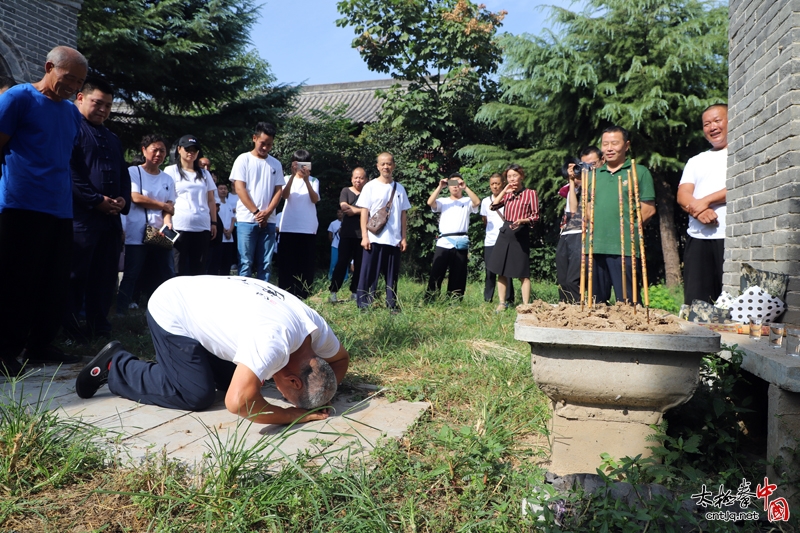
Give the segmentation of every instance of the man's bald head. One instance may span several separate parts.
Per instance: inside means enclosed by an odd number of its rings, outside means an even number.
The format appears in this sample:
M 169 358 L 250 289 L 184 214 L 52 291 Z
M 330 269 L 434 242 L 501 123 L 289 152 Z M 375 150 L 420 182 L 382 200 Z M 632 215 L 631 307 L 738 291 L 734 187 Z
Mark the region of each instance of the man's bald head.
M 298 407 L 305 409 L 314 409 L 328 404 L 335 394 L 337 389 L 337 383 L 335 374 L 331 366 L 323 359 L 318 356 L 314 356 L 309 360 L 307 365 L 302 369 L 299 376 L 303 383 L 303 387 L 298 393 L 296 398 L 293 403 Z
M 48 53 L 45 65 L 45 74 L 41 81 L 34 85 L 41 93 L 52 100 L 57 101 L 68 99 L 77 93 L 83 85 L 88 71 L 88 63 L 85 57 L 75 49 L 65 46 L 58 46 Z

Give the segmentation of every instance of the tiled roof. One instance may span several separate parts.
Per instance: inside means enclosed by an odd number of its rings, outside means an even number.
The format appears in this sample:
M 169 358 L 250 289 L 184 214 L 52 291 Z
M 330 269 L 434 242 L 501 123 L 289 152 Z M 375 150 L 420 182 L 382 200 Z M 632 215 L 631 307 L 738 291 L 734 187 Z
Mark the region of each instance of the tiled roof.
M 310 110 L 323 110 L 327 107 L 334 108 L 341 104 L 347 104 L 348 106 L 344 116 L 354 122 L 362 124 L 376 122 L 384 100 L 375 97 L 375 90 L 380 89 L 388 89 L 394 84 L 406 85 L 408 83 L 392 79 L 383 80 L 303 86 L 296 102 L 297 106 L 291 114 L 308 119 L 314 118 Z

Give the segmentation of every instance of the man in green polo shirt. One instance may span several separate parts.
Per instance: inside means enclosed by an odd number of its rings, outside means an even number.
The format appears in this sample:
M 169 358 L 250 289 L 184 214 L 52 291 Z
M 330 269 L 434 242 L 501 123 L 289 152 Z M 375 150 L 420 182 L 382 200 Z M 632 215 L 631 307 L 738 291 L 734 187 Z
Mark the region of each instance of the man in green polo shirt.
M 632 286 L 630 228 L 628 202 L 628 170 L 632 173 L 631 162 L 627 155 L 631 144 L 627 130 L 618 126 L 610 126 L 603 131 L 601 139 L 601 148 L 606 163 L 596 171 L 596 187 L 593 248 L 593 285 L 594 301 L 608 303 L 613 287 L 617 302 L 622 300 L 622 282 L 618 180 L 621 175 L 623 184 L 624 228 L 626 275 L 626 293 L 629 301 L 633 295 Z M 654 184 L 652 176 L 647 168 L 637 164 L 638 186 L 641 205 L 641 214 L 645 224 L 656 213 Z M 634 252 L 638 259 L 638 227 L 634 226 L 635 237 Z M 641 283 L 641 276 L 638 276 L 637 285 Z

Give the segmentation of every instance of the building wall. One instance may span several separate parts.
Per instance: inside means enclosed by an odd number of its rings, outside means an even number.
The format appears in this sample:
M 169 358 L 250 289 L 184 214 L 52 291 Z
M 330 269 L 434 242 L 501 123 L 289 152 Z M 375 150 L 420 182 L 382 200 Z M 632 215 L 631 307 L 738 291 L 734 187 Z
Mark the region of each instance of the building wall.
M 46 55 L 54 47 L 60 45 L 77 46 L 77 17 L 83 0 L 0 0 L 0 56 L 3 60 L 0 64 L 0 71 L 6 70 L 19 82 L 30 82 L 39 80 L 43 74 Z
M 744 262 L 761 270 L 791 275 L 786 298 L 788 309 L 783 321 L 800 325 L 800 178 L 797 173 L 800 162 L 800 0 L 730 0 L 729 5 L 729 149 L 727 183 L 727 223 L 724 284 L 728 290 L 739 290 L 739 269 Z

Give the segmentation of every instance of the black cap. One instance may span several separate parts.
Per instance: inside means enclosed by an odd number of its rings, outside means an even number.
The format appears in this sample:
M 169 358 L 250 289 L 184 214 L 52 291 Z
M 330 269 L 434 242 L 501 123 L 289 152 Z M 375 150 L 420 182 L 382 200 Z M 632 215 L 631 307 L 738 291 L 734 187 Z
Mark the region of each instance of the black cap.
M 200 148 L 199 144 L 196 138 L 192 135 L 185 135 L 180 138 L 177 145 L 185 148 L 192 147 Z

